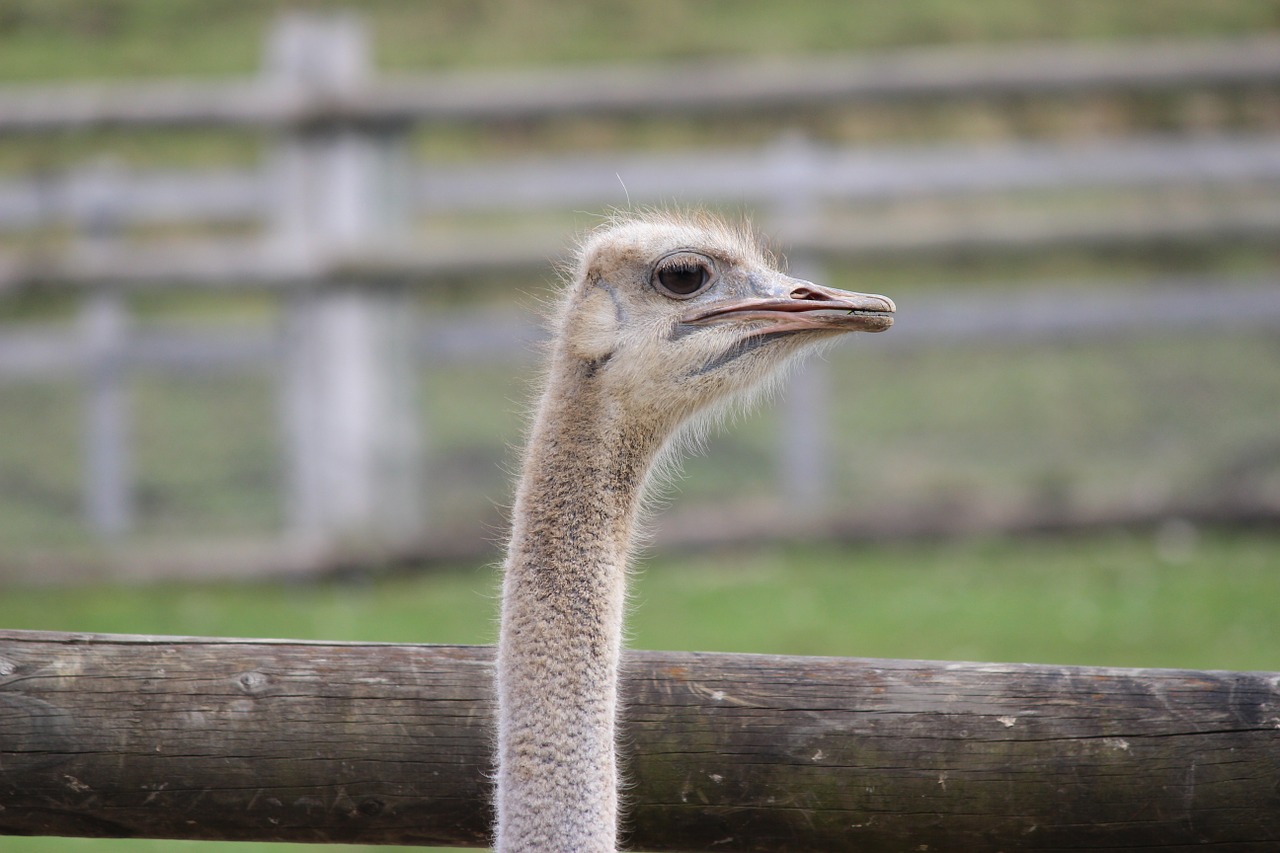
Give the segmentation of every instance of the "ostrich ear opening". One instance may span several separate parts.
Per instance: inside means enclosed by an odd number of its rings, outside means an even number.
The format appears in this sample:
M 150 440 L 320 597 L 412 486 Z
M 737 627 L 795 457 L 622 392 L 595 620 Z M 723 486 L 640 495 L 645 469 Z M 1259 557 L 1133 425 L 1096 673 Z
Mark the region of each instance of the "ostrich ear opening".
M 611 290 L 602 282 L 586 288 L 574 308 L 574 323 L 563 331 L 569 351 L 574 357 L 589 363 L 603 363 L 613 354 L 619 331 L 619 310 Z

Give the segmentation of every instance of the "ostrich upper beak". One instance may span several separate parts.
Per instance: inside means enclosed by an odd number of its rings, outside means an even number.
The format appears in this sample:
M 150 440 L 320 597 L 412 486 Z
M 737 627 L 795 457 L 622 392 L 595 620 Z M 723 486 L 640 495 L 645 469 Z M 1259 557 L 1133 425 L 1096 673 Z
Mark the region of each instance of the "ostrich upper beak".
M 774 289 L 776 295 L 743 298 L 717 302 L 696 308 L 681 316 L 680 323 L 690 325 L 706 325 L 724 322 L 765 321 L 762 333 L 814 330 L 879 332 L 889 328 L 893 323 L 892 314 L 897 310 L 893 301 L 885 296 L 853 292 L 820 286 L 810 282 L 785 278 L 782 286 Z

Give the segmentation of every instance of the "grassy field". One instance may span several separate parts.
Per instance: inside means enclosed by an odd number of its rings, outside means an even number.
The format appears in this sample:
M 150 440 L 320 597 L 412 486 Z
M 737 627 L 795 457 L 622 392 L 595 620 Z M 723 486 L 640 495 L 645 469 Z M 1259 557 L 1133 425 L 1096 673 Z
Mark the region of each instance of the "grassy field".
M 419 3 L 411 0 L 255 0 L 231 3 L 224 0 L 9 0 L 0 7 L 0 80 L 247 73 L 259 64 L 265 27 L 285 9 L 358 8 L 370 20 L 378 42 L 380 64 L 390 67 L 518 66 L 527 64 L 752 55 L 881 48 L 899 45 L 1037 39 L 1102 39 L 1154 35 L 1215 35 L 1249 33 L 1280 26 L 1280 5 L 1272 0 L 1152 0 L 1142 3 L 1079 0 L 1065 7 L 1056 0 L 988 0 L 982 3 L 941 0 L 904 4 L 882 2 L 850 4 L 832 0 L 795 0 L 781 16 L 775 4 L 726 0 L 673 0 L 641 5 L 605 0 L 585 4 L 564 0 Z
M 1280 535 L 1168 528 L 1152 532 L 1117 532 L 1087 536 L 846 547 L 774 547 L 757 552 L 651 559 L 634 576 L 629 646 L 647 648 L 1169 667 L 1280 670 Z M 477 643 L 493 640 L 496 574 L 492 568 L 460 567 L 453 571 L 388 578 L 365 584 L 104 586 L 63 589 L 7 589 L 0 601 L 0 621 L 5 627 L 410 642 Z M 15 853 L 156 853 L 172 851 L 283 852 L 294 846 L 0 838 L 0 852 Z
M 886 657 L 1044 662 L 1101 665 L 1280 670 L 1280 538 L 1273 534 L 1193 530 L 1177 525 L 1152 532 L 1121 532 L 1075 536 L 847 546 L 775 546 L 749 552 L 730 551 L 646 560 L 634 580 L 629 645 L 642 648 Z M 8 587 L 0 603 L 0 626 L 28 629 L 400 642 L 489 643 L 495 635 L 497 574 L 491 566 L 380 578 L 366 583 L 268 584 L 177 584 L 59 588 Z

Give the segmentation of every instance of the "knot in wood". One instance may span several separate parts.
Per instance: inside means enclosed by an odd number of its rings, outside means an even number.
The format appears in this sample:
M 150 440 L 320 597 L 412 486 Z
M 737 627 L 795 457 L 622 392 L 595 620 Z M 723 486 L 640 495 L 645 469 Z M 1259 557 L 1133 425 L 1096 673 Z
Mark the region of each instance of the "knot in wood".
M 259 696 L 266 693 L 270 685 L 270 678 L 266 674 L 256 671 L 247 671 L 236 676 L 235 681 L 238 687 L 245 693 L 251 696 Z
M 384 810 L 385 804 L 380 800 L 371 798 L 363 801 L 358 805 L 357 810 L 359 814 L 365 817 L 374 817 L 380 814 Z

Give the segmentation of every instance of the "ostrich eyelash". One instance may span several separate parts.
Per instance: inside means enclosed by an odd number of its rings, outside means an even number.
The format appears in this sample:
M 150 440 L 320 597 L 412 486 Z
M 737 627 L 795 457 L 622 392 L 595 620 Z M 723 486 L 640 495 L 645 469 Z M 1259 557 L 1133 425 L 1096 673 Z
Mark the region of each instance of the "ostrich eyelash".
M 702 265 L 693 261 L 680 260 L 671 262 L 660 267 L 658 272 L 669 272 L 679 274 L 689 274 L 697 272 L 702 269 Z

